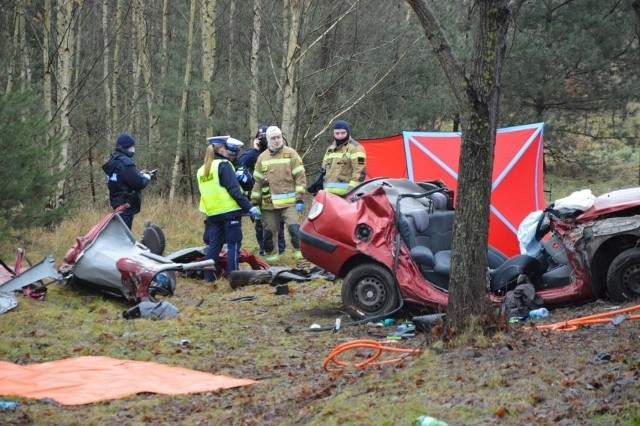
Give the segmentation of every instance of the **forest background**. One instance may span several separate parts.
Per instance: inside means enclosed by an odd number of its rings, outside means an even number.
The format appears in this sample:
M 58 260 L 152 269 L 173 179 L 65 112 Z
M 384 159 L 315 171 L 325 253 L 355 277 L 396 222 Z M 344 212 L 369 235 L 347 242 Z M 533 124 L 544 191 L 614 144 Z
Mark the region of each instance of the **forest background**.
M 0 86 L 5 89 L 0 101 L 3 158 L 1 175 L 6 185 L 1 189 L 0 238 L 11 228 L 49 222 L 57 207 L 88 203 L 106 203 L 106 187 L 100 167 L 113 149 L 116 135 L 124 130 L 138 138 L 136 161 L 143 168 L 159 168 L 158 181 L 145 192 L 172 202 L 178 198 L 193 202 L 198 198 L 194 177 L 204 155 L 207 136 L 229 134 L 250 145 L 258 124 L 275 124 L 282 128 L 286 141 L 303 156 L 309 179 L 313 179 L 330 138 L 331 123 L 338 118 L 349 120 L 355 139 L 395 135 L 404 130 L 459 131 L 457 107 L 441 69 L 413 12 L 403 1 L 356 0 L 352 1 L 254 0 L 202 0 L 182 1 L 0 1 Z M 500 127 L 544 121 L 547 189 L 553 192 L 551 182 L 573 180 L 599 191 L 640 184 L 640 162 L 638 151 L 638 85 L 640 5 L 638 0 L 552 0 L 525 2 L 509 38 L 501 88 Z M 464 63 L 471 59 L 472 1 L 433 2 L 451 43 Z

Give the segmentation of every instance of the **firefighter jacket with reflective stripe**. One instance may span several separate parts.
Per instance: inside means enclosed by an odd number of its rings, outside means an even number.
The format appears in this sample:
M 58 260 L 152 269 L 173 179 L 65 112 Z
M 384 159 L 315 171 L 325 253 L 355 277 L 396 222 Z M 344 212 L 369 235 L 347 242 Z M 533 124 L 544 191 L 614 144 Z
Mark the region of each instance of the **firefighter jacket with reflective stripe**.
M 302 200 L 306 186 L 306 177 L 304 168 L 301 158 L 293 148 L 284 145 L 282 148 L 273 153 L 269 150 L 265 151 L 258 157 L 253 175 L 255 182 L 251 195 L 251 202 L 267 210 L 280 209 L 293 206 L 296 200 Z
M 365 180 L 366 172 L 366 153 L 362 145 L 349 137 L 349 140 L 337 147 L 335 141 L 328 147 L 323 159 L 322 167 L 326 172 L 323 184 L 323 188 L 326 192 L 330 192 L 339 195 L 344 195 L 353 188 Z
M 204 165 L 198 170 L 197 175 L 200 196 L 199 210 L 209 217 L 213 216 L 217 216 L 221 219 L 234 216 L 238 216 L 242 211 L 248 212 L 252 206 L 247 198 L 242 192 L 236 177 L 233 166 L 228 160 L 216 158 L 212 163 L 210 172 L 208 176 L 204 176 Z

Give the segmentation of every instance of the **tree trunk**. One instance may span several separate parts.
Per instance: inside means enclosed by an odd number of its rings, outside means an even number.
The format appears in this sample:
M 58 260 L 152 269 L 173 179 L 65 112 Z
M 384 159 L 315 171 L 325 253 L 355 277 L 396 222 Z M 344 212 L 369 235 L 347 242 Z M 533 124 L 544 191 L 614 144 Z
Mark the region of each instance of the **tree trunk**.
M 11 55 L 8 65 L 7 74 L 7 79 L 5 89 L 5 93 L 9 93 L 13 91 L 13 86 L 15 79 L 16 70 L 17 66 L 16 63 L 18 60 L 18 55 L 14 53 L 19 43 L 20 22 L 18 18 L 19 14 L 17 7 L 13 17 L 13 22 L 12 45 L 13 49 L 10 49 Z
M 248 121 L 250 134 L 257 129 L 259 125 L 258 120 L 258 106 L 259 76 L 259 52 L 261 32 L 261 26 L 262 20 L 261 13 L 261 0 L 254 0 L 253 13 L 253 30 L 251 48 L 250 68 L 251 78 L 251 83 L 249 95 L 249 117 Z
M 491 186 L 495 139 L 497 125 L 499 90 L 508 29 L 524 0 L 480 0 L 474 3 L 474 10 L 477 15 L 477 28 L 474 42 L 471 72 L 468 77 L 454 53 L 441 25 L 426 0 L 407 0 L 419 19 L 455 95 L 460 111 L 463 137 L 459 165 L 456 207 L 456 216 L 453 233 L 448 313 L 449 323 L 455 328 L 464 328 L 471 317 L 488 313 L 491 307 L 486 296 L 488 273 L 487 255 Z
M 20 25 L 20 49 L 22 61 L 21 68 L 22 86 L 22 90 L 24 90 L 26 85 L 32 81 L 32 69 L 30 61 L 29 48 L 27 40 L 26 12 L 24 1 L 20 1 L 18 21 Z
M 201 95 L 202 99 L 203 112 L 206 126 L 206 136 L 213 136 L 213 107 L 210 89 L 215 69 L 216 41 L 215 34 L 216 4 L 216 0 L 203 0 L 201 3 L 201 22 L 202 44 L 202 55 L 203 81 L 204 83 Z
M 193 37 L 195 22 L 195 15 L 197 0 L 191 0 L 188 38 L 187 53 L 185 69 L 181 108 L 179 119 L 177 140 L 176 147 L 176 152 L 173 167 L 169 198 L 169 202 L 173 202 L 179 182 L 180 166 L 182 162 L 182 149 L 184 136 L 185 118 L 187 111 L 188 98 L 192 63 Z
M 59 169 L 64 170 L 68 162 L 69 144 L 69 139 L 71 135 L 70 113 L 71 89 L 73 73 L 74 39 L 75 33 L 73 25 L 74 6 L 75 2 L 71 0 L 67 0 L 58 4 L 56 17 L 57 21 L 58 47 L 57 78 L 58 83 L 57 88 L 58 107 L 60 122 L 60 132 L 62 136 L 61 153 Z M 66 179 L 62 179 L 59 184 L 59 190 L 56 199 L 55 207 L 59 207 L 65 198 L 64 191 Z
M 159 130 L 157 126 L 159 118 L 155 106 L 155 80 L 152 75 L 150 54 L 149 49 L 149 37 L 145 20 L 144 9 L 145 4 L 144 0 L 136 0 L 134 4 L 134 17 L 137 39 L 138 56 L 143 79 L 147 103 L 148 124 L 148 142 L 147 146 L 151 149 L 151 155 L 154 156 L 157 151 L 155 144 L 160 140 L 158 136 Z
M 82 55 L 78 54 L 74 54 L 73 57 L 74 61 L 73 66 L 74 73 L 72 79 L 73 82 L 79 82 L 81 78 L 82 64 Z M 76 22 L 75 34 L 76 34 L 74 42 L 75 42 L 74 52 L 82 52 L 82 27 L 83 21 L 78 19 Z M 74 13 L 78 14 L 81 13 L 81 9 L 85 3 L 83 2 L 78 2 L 78 10 Z
M 42 53 L 43 57 L 43 101 L 45 113 L 47 121 L 51 122 L 53 118 L 52 95 L 51 61 L 49 54 L 50 47 L 49 47 L 51 24 L 51 17 L 52 7 L 51 0 L 45 0 L 44 4 L 43 17 Z M 53 128 L 50 132 L 48 139 L 52 138 L 54 133 Z
M 138 111 L 138 102 L 141 96 L 140 93 L 140 83 L 142 72 L 141 59 L 140 54 L 138 51 L 138 45 L 136 36 L 130 39 L 131 47 L 131 64 L 132 94 L 131 98 L 134 102 L 131 106 L 131 112 L 128 117 L 128 123 L 125 127 L 129 129 L 141 129 L 140 118 L 140 114 Z
M 632 5 L 636 18 L 636 27 L 635 25 L 636 33 L 636 38 L 640 38 L 640 0 L 633 0 Z
M 122 40 L 122 33 L 123 15 L 122 11 L 123 7 L 123 0 L 117 0 L 114 22 L 113 24 L 115 28 L 115 36 L 113 54 L 113 69 L 110 104 L 110 108 L 108 110 L 111 120 L 109 124 L 109 140 L 115 142 L 115 138 L 116 128 L 123 129 L 119 122 L 119 109 L 123 106 L 118 104 L 118 86 L 120 74 L 120 62 L 119 64 L 120 51 Z
M 237 70 L 235 67 L 235 52 L 236 48 L 235 35 L 235 8 L 236 4 L 235 0 L 229 0 L 229 42 L 228 71 L 227 69 L 228 77 L 228 83 L 229 87 L 235 87 L 235 73 Z M 232 115 L 233 97 L 229 92 L 226 97 L 226 119 L 227 123 L 233 122 Z
M 105 100 L 105 121 L 106 127 L 105 136 L 107 141 L 111 141 L 114 140 L 112 116 L 111 111 L 111 89 L 109 85 L 109 81 L 110 69 L 109 65 L 110 55 L 110 23 L 109 8 L 110 0 L 103 0 L 102 11 L 103 46 L 103 82 L 102 82 Z
M 297 111 L 297 103 L 298 89 L 296 80 L 297 68 L 296 58 L 299 52 L 299 34 L 301 23 L 302 7 L 301 0 L 288 0 L 286 3 L 288 7 L 287 10 L 289 18 L 289 27 L 287 48 L 285 52 L 285 61 L 284 74 L 282 86 L 283 102 L 283 107 L 281 129 L 284 137 L 290 146 L 293 146 L 293 137 L 296 131 Z
M 278 86 L 276 91 L 274 104 L 279 108 L 281 108 L 283 101 L 283 90 L 282 83 L 285 78 L 285 71 L 287 64 L 287 55 L 286 55 L 288 43 L 288 39 L 285 35 L 289 34 L 290 21 L 289 16 L 289 4 L 290 0 L 281 0 L 283 7 L 282 11 L 281 30 L 282 38 L 281 40 L 283 52 L 286 53 L 282 55 L 281 62 L 281 66 L 279 70 L 274 71 L 277 76 L 277 82 Z M 274 111 L 276 114 L 278 111 Z M 280 123 L 274 123 L 277 125 Z
M 169 10 L 170 0 L 163 0 L 162 29 L 162 43 L 160 81 L 164 82 L 166 78 L 169 60 L 169 43 L 170 39 L 169 18 Z M 162 111 L 164 103 L 166 88 L 163 88 L 160 92 L 158 99 L 158 104 Z

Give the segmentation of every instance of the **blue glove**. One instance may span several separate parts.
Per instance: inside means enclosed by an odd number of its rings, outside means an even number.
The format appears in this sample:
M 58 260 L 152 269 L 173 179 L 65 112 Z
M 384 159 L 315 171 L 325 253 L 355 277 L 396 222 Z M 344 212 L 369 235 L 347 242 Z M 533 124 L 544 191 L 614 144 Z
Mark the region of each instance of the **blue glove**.
M 303 212 L 305 205 L 304 207 L 304 202 L 300 200 L 299 200 L 295 202 L 295 208 L 298 213 L 299 213 Z
M 249 215 L 255 220 L 260 220 L 261 218 L 261 213 L 260 209 L 256 206 L 253 206 L 249 211 Z

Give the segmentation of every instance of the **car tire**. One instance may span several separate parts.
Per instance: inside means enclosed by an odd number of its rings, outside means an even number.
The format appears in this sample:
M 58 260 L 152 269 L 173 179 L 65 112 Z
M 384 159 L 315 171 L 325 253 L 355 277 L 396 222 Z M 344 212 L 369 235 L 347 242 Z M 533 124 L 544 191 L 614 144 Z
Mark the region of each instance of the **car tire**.
M 398 301 L 398 291 L 393 277 L 389 270 L 380 265 L 373 263 L 365 263 L 357 266 L 350 271 L 344 279 L 341 292 L 342 302 L 347 313 L 355 320 L 359 320 L 372 317 L 376 317 L 391 313 L 397 307 Z
M 609 299 L 615 302 L 622 302 L 633 299 L 640 298 L 640 248 L 636 247 L 624 251 L 615 257 L 608 269 L 607 278 L 607 288 Z
M 145 222 L 142 237 L 140 242 L 149 249 L 151 253 L 162 256 L 166 247 L 166 240 L 164 232 L 158 224 L 147 222 Z

